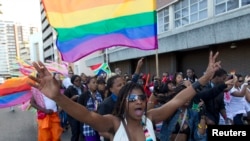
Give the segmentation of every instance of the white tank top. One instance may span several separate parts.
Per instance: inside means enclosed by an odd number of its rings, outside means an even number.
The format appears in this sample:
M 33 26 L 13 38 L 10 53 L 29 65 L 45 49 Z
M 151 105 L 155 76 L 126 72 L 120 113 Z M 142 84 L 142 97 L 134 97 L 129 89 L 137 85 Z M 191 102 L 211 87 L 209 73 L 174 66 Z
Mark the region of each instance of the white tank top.
M 129 141 L 128 137 L 126 133 L 125 127 L 123 126 L 122 122 L 121 122 L 119 127 L 114 136 L 113 141 Z M 152 139 L 152 141 L 156 141 L 155 133 L 154 130 L 153 125 L 150 119 L 147 118 L 146 125 L 147 130 L 150 135 L 150 136 Z

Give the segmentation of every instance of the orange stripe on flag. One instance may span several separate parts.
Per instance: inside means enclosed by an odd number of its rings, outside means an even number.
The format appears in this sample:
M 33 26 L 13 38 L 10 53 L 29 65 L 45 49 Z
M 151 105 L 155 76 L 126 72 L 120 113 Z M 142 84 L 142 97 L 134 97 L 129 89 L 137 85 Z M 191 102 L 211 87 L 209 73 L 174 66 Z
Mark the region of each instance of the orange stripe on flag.
M 93 2 L 92 0 L 73 0 L 63 0 L 65 2 L 61 2 L 62 0 L 43 0 L 44 5 L 46 5 L 46 7 L 45 8 L 47 12 L 53 12 L 64 13 L 68 13 L 77 11 L 85 9 L 87 9 L 104 6 L 107 5 L 120 4 L 125 3 L 131 1 L 135 1 L 133 0 L 97 0 Z M 75 8 L 72 9 L 72 7 L 73 7 Z M 81 3 L 85 2 L 84 3 L 84 4 Z M 57 4 L 61 3 L 60 4 L 60 5 Z M 68 7 L 69 7 L 71 8 L 67 8 Z

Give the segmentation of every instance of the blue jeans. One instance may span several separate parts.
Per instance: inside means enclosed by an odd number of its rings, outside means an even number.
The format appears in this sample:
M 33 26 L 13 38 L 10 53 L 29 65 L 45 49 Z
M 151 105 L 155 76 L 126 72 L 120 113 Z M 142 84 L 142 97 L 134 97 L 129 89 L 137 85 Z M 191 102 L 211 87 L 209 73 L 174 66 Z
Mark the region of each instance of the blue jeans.
M 65 111 L 64 113 L 63 109 L 59 114 L 61 121 L 61 127 L 63 128 L 67 127 L 68 123 L 67 115 Z

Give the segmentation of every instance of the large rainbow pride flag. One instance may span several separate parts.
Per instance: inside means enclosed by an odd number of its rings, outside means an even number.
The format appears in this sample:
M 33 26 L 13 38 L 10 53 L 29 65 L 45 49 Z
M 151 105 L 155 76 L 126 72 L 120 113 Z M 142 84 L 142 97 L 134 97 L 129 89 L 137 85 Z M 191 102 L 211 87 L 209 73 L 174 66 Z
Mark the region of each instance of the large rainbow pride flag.
M 74 62 L 98 50 L 115 46 L 122 46 L 141 49 L 142 50 L 153 50 L 158 48 L 157 41 L 156 8 L 156 0 L 42 0 L 50 25 L 57 31 L 57 46 L 61 54 L 64 61 L 70 62 Z
M 10 107 L 13 106 L 25 103 L 25 102 L 29 101 L 32 96 L 31 89 L 31 87 L 27 82 L 29 78 L 26 75 L 25 77 L 21 77 L 8 79 L 2 84 L 0 86 L 0 108 Z

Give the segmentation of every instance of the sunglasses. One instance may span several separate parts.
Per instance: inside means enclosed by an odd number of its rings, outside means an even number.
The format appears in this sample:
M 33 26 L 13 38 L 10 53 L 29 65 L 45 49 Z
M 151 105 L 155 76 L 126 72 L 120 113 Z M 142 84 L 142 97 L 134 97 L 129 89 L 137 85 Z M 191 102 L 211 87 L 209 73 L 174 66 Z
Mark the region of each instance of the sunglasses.
M 242 80 L 237 81 L 240 82 L 240 83 L 244 81 Z
M 127 98 L 128 102 L 134 102 L 138 100 L 145 101 L 146 99 L 146 95 L 144 94 L 138 95 L 134 94 L 130 94 Z

